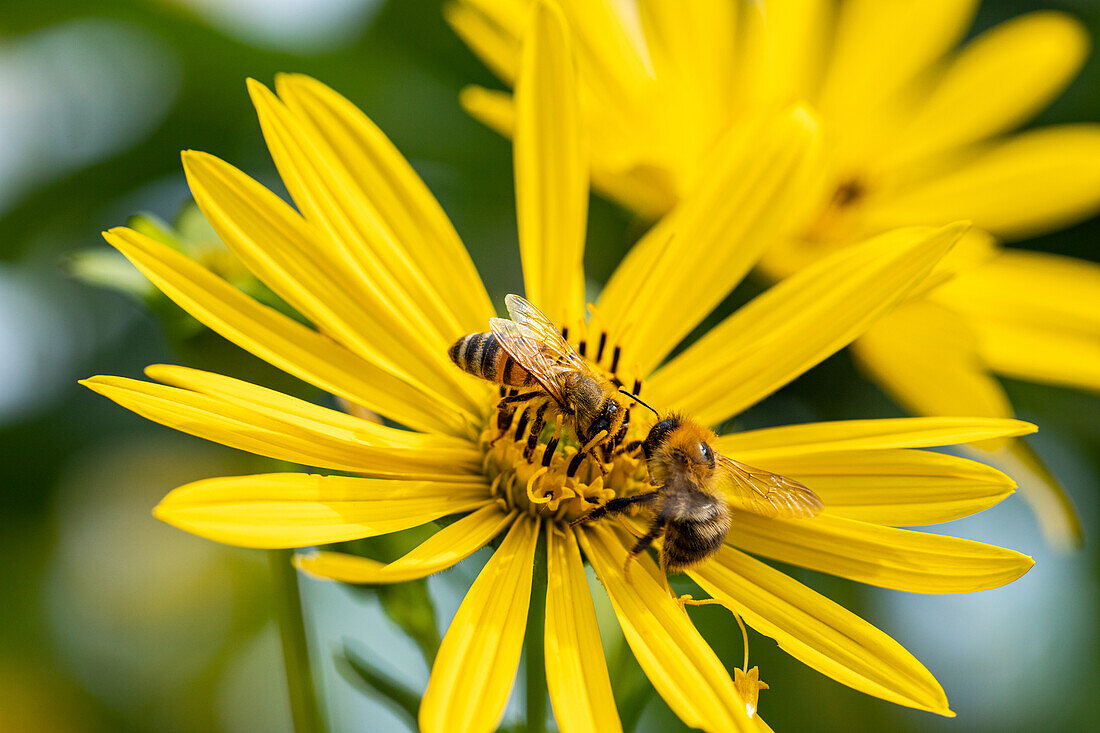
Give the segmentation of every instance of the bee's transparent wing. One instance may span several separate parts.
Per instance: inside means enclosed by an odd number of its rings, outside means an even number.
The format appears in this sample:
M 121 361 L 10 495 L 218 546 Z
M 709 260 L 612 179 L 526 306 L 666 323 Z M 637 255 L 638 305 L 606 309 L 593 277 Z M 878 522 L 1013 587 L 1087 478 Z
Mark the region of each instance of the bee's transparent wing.
M 539 310 L 524 298 L 514 294 L 510 294 L 504 299 L 512 320 L 528 338 L 538 342 L 553 355 L 553 359 L 560 368 L 575 370 L 590 374 L 592 370 L 587 363 L 564 339 L 555 325 Z
M 769 517 L 796 518 L 809 518 L 817 516 L 823 508 L 823 502 L 812 490 L 792 479 L 744 464 L 722 455 L 716 455 L 717 462 L 726 472 L 733 497 L 742 507 L 754 513 Z
M 529 372 L 550 396 L 564 407 L 565 403 L 556 375 L 560 372 L 560 368 L 549 358 L 541 342 L 530 337 L 520 329 L 518 325 L 512 321 L 500 318 L 491 318 L 490 323 L 491 331 L 505 351 L 522 367 Z

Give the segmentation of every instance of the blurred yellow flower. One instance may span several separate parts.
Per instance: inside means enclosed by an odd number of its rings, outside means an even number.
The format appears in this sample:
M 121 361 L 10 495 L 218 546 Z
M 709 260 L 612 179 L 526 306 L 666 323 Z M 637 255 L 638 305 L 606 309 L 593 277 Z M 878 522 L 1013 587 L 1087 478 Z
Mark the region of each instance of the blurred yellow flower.
M 999 238 L 1019 238 L 1075 223 L 1100 209 L 1100 125 L 1059 125 L 1006 136 L 1045 107 L 1075 77 L 1089 45 L 1082 24 L 1060 12 L 1032 12 L 984 32 L 956 51 L 978 5 L 977 0 L 935 0 L 900 4 L 873 0 L 700 0 L 689 3 L 655 0 L 619 3 L 560 0 L 578 44 L 580 95 L 593 184 L 602 193 L 647 217 L 661 216 L 694 194 L 713 159 L 716 146 L 734 127 L 758 124 L 762 114 L 799 100 L 810 104 L 822 120 L 823 156 L 798 205 L 790 208 L 782 235 L 769 242 L 759 266 L 778 279 L 836 250 L 892 228 L 968 219 Z M 861 363 L 898 402 L 917 414 L 1011 417 L 1013 408 L 994 374 L 1100 391 L 1100 266 L 1073 258 L 999 248 L 988 234 L 976 230 L 961 243 L 945 270 L 959 276 L 882 320 L 854 346 Z M 516 76 L 523 13 L 530 0 L 455 0 L 446 9 L 448 21 L 491 70 L 510 85 Z M 1066 543 L 1080 542 L 1079 522 L 1060 488 L 1022 441 L 986 443 L 1002 465 L 1031 478 L 1022 484 L 1049 538 Z M 515 123 L 512 100 L 504 93 L 470 86 L 461 97 L 471 114 L 506 135 Z
M 504 713 L 523 646 L 540 536 L 546 554 L 545 667 L 550 699 L 561 730 L 620 730 L 583 559 L 591 563 L 608 594 L 625 637 L 655 688 L 687 725 L 713 731 L 766 729 L 719 659 L 663 585 L 656 564 L 647 556 L 627 581 L 628 522 L 569 526 L 591 503 L 641 490 L 645 464 L 623 454 L 605 477 L 593 468 L 566 476 L 575 443 L 546 458 L 544 442 L 528 464 L 517 439 L 491 442 L 496 391 L 450 364 L 446 349 L 459 335 L 484 330 L 494 309 L 466 250 L 429 190 L 376 126 L 347 100 L 311 78 L 284 74 L 276 79 L 277 96 L 255 81 L 248 84 L 269 149 L 298 211 L 231 165 L 203 153 L 185 152 L 184 165 L 197 204 L 227 246 L 255 275 L 314 325 L 316 330 L 248 297 L 180 252 L 130 229 L 113 229 L 105 237 L 163 291 L 198 320 L 243 348 L 326 392 L 408 428 L 390 427 L 218 374 L 162 364 L 146 371 L 160 384 L 104 375 L 83 383 L 140 415 L 185 432 L 267 457 L 358 476 L 283 473 L 206 479 L 173 490 L 154 511 L 160 519 L 195 534 L 234 545 L 269 548 L 312 546 L 396 532 L 457 514 L 457 518 L 390 565 L 333 551 L 298 557 L 299 566 L 319 576 L 357 583 L 394 583 L 437 573 L 504 536 L 464 598 L 439 649 L 419 714 L 421 730 L 493 730 Z M 817 262 L 764 293 L 661 367 L 667 356 L 753 265 L 761 231 L 774 231 L 797 192 L 818 126 L 801 107 L 775 114 L 760 137 L 733 136 L 722 145 L 697 194 L 643 240 L 610 280 L 593 320 L 584 322 L 583 256 L 588 190 L 576 88 L 564 22 L 551 5 L 537 5 L 519 70 L 515 143 L 516 200 L 526 293 L 550 316 L 588 344 L 594 366 L 641 382 L 647 399 L 717 425 L 766 396 L 844 346 L 919 285 L 966 229 L 965 225 L 892 231 Z M 777 520 L 739 513 L 726 547 L 690 574 L 705 591 L 808 665 L 860 691 L 910 707 L 952 715 L 940 684 L 914 657 L 882 631 L 744 551 L 875 585 L 921 593 L 967 592 L 1001 586 L 1029 570 L 1031 558 L 995 546 L 896 527 L 944 522 L 986 509 L 1012 493 L 1012 480 L 986 465 L 918 448 L 1024 435 L 1035 427 L 1011 419 L 917 418 L 808 424 L 729 434 L 719 438 L 718 450 L 812 485 L 827 507 L 815 520 Z M 739 685 L 752 697 L 760 684 Z

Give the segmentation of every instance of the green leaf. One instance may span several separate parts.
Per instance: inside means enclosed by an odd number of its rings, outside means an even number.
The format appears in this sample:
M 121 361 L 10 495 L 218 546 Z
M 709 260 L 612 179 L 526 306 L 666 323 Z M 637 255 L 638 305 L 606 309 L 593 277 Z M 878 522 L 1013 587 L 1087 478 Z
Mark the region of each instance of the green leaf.
M 420 701 L 420 696 L 403 685 L 395 681 L 369 661 L 366 656 L 353 650 L 346 639 L 342 650 L 336 654 L 337 667 L 341 674 L 353 684 L 357 681 L 365 683 L 372 692 L 390 702 L 397 711 L 404 714 L 411 728 L 415 731 Z
M 143 302 L 152 297 L 156 291 L 152 284 L 131 264 L 117 252 L 104 248 L 98 248 L 79 251 L 69 256 L 64 263 L 64 268 L 70 276 L 89 285 L 116 291 Z

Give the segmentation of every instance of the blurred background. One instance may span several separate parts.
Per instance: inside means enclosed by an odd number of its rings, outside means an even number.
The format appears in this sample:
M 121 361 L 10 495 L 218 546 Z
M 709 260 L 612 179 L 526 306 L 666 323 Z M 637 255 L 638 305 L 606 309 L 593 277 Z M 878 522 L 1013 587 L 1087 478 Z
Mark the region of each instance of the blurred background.
M 188 147 L 212 152 L 281 191 L 244 88 L 246 76 L 270 83 L 276 71 L 299 71 L 322 79 L 361 106 L 395 142 L 441 201 L 471 251 L 495 299 L 520 288 L 509 144 L 462 114 L 456 96 L 463 84 L 495 82 L 444 24 L 438 0 L 10 0 L 0 3 L 0 541 L 6 561 L 0 567 L 0 731 L 282 731 L 290 728 L 269 586 L 271 572 L 264 554 L 216 546 L 156 522 L 149 511 L 168 490 L 188 480 L 254 471 L 256 459 L 155 426 L 77 386 L 76 379 L 99 373 L 137 377 L 150 362 L 188 363 L 298 392 L 302 387 L 250 360 L 152 294 L 142 279 L 110 256 L 98 233 L 147 211 L 139 223 L 216 267 L 222 254 L 192 210 L 177 154 Z M 1100 585 L 1100 396 L 1015 382 L 1007 384 L 1021 417 L 1041 424 L 1034 443 L 1068 489 L 1083 516 L 1087 545 L 1070 557 L 1045 548 L 1031 515 L 1017 496 L 976 517 L 934 529 L 1015 548 L 1037 558 L 1036 568 L 1010 587 L 962 596 L 918 596 L 864 587 L 798 570 L 792 574 L 891 632 L 940 678 L 959 717 L 951 721 L 907 710 L 851 691 L 789 659 L 769 640 L 753 635 L 752 659 L 770 685 L 759 710 L 775 730 L 1073 731 L 1100 728 L 1097 596 Z M 409 730 L 401 708 L 372 696 L 344 655 L 370 660 L 419 694 L 429 669 L 417 648 L 389 619 L 377 594 L 307 580 L 304 592 L 324 705 L 332 730 Z M 901 414 L 885 397 L 860 378 L 843 352 L 742 417 L 743 426 Z M 625 212 L 594 198 L 589 231 L 588 273 L 601 283 L 642 229 Z M 639 731 L 682 728 L 658 697 L 628 689 L 638 672 L 629 654 L 616 662 L 617 629 L 604 603 L 600 610 L 617 690 L 645 706 Z M 1094 56 L 1070 89 L 1036 123 L 1100 120 L 1100 61 Z M 1100 2 L 984 0 L 975 31 L 1032 8 L 1060 8 L 1079 16 L 1100 38 Z M 426 584 L 443 627 L 484 558 L 480 553 Z M 1099 260 L 1100 220 L 1018 245 Z M 706 607 L 692 614 L 731 669 L 740 663 L 740 635 L 726 612 Z M 728 309 L 760 288 L 750 281 L 723 306 Z

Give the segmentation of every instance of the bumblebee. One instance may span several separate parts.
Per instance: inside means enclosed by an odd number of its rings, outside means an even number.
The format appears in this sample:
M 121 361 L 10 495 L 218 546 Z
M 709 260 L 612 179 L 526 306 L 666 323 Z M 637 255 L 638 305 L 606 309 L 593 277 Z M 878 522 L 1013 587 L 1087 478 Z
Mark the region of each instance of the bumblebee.
M 797 481 L 743 464 L 720 454 L 711 447 L 716 438 L 713 432 L 689 418 L 673 414 L 656 422 L 638 446 L 644 454 L 650 481 L 657 488 L 632 496 L 615 498 L 572 521 L 575 525 L 616 514 L 636 505 L 647 508 L 654 515 L 647 532 L 637 542 L 628 556 L 625 571 L 629 573 L 630 564 L 656 540 L 662 538 L 659 563 L 664 574 L 679 572 L 703 561 L 719 550 L 732 523 L 731 499 L 735 510 L 745 510 L 768 517 L 807 518 L 817 516 L 824 505 L 813 491 Z
M 498 404 L 498 426 L 502 426 L 501 436 L 509 428 L 516 408 L 521 409 L 515 435 L 518 441 L 529 425 L 530 429 L 525 454 L 530 459 L 547 420 L 559 416 L 570 425 L 581 447 L 569 468 L 569 475 L 575 473 L 583 456 L 599 448 L 606 462 L 621 444 L 629 427 L 630 405 L 610 379 L 596 372 L 569 344 L 549 319 L 524 298 L 510 293 L 505 300 L 511 319 L 493 318 L 490 322 L 491 332 L 466 335 L 454 343 L 448 351 L 453 362 L 468 373 L 519 391 L 504 396 Z M 543 455 L 543 464 L 548 464 L 560 438 L 561 420 Z

